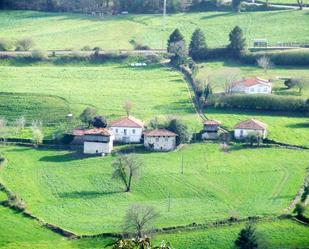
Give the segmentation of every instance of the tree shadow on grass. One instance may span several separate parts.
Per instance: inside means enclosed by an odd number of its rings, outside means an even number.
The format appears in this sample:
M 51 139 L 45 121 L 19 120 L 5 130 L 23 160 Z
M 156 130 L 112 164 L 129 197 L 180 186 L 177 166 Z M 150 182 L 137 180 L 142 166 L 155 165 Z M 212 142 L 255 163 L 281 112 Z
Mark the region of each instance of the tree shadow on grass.
M 119 190 L 117 191 L 80 191 L 67 192 L 59 193 L 59 197 L 62 198 L 67 198 L 76 199 L 80 198 L 87 199 L 97 198 L 97 197 L 110 195 L 124 193 L 124 191 Z
M 271 200 L 281 200 L 286 199 L 290 200 L 294 198 L 293 197 L 292 195 L 283 195 L 285 196 L 280 196 L 268 198 Z
M 286 125 L 286 127 L 291 128 L 297 128 L 295 129 L 302 128 L 309 128 L 309 119 L 308 122 L 297 123 L 295 124 L 290 124 Z
M 46 162 L 60 162 L 58 163 L 68 162 L 76 160 L 81 160 L 90 157 L 90 156 L 82 154 L 83 153 L 74 152 L 70 153 L 61 155 L 45 156 L 41 157 L 39 160 L 39 161 Z
M 238 13 L 228 12 L 221 12 L 223 13 L 211 14 L 213 15 L 204 16 L 200 19 L 204 20 L 213 19 L 213 18 L 222 17 L 233 16 L 237 14 Z

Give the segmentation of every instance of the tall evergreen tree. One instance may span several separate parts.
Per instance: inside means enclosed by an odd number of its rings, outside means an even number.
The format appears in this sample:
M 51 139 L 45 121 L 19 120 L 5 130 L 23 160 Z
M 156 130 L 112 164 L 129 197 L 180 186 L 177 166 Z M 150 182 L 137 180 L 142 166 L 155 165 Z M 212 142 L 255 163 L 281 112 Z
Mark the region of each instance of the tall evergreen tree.
M 197 28 L 192 35 L 191 41 L 189 47 L 189 55 L 195 60 L 203 59 L 206 58 L 207 48 L 207 46 L 205 38 L 203 31 L 199 28 Z
M 236 26 L 231 32 L 229 35 L 230 45 L 229 43 L 228 48 L 233 56 L 235 57 L 233 58 L 239 58 L 241 54 L 245 49 L 246 43 L 245 39 L 243 35 L 243 32 L 239 26 Z
M 257 237 L 256 234 L 256 230 L 253 224 L 251 223 L 249 223 L 245 228 L 241 230 L 237 239 L 235 242 L 235 245 L 240 249 L 257 249 L 258 247 Z
M 181 42 L 185 42 L 184 36 L 181 33 L 177 27 L 171 34 L 168 40 L 167 48 L 168 52 L 171 52 L 172 48 L 175 44 L 176 43 Z

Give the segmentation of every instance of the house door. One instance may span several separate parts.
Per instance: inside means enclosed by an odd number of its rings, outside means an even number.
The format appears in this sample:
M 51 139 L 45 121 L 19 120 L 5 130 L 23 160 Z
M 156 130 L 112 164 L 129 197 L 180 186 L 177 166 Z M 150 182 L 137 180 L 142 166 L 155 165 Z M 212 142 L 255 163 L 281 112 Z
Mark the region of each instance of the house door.
M 244 133 L 243 130 L 240 130 L 240 137 L 243 137 Z

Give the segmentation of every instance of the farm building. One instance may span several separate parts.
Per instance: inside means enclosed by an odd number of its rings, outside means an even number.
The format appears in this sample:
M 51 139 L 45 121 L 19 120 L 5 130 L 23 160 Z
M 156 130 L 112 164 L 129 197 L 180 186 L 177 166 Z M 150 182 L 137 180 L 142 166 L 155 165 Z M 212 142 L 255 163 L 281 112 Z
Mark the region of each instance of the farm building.
M 202 139 L 209 140 L 213 140 L 218 139 L 218 132 L 220 128 L 221 122 L 220 122 L 216 120 L 206 120 L 204 123 L 204 127 L 202 135 Z
M 252 78 L 247 78 L 233 83 L 231 87 L 231 92 L 233 93 L 237 93 L 256 94 L 271 94 L 272 90 L 272 84 L 269 80 L 265 80 L 257 77 L 250 77 Z
M 175 149 L 176 147 L 176 138 L 177 134 L 165 129 L 157 129 L 153 130 L 144 132 L 144 145 L 147 149 L 157 151 L 170 151 Z
M 141 140 L 143 132 L 144 127 L 144 123 L 142 121 L 130 116 L 112 121 L 109 125 L 109 130 L 112 131 L 115 136 L 115 141 L 126 143 L 139 143 Z
M 84 154 L 105 154 L 109 153 L 113 150 L 113 146 L 114 136 L 112 132 L 107 129 L 103 128 L 97 128 L 93 129 L 87 130 L 84 133 Z
M 234 128 L 234 137 L 237 139 L 243 139 L 247 137 L 251 134 L 254 134 L 259 136 L 263 139 L 265 139 L 267 135 L 267 124 L 255 119 L 251 119 L 238 123 Z

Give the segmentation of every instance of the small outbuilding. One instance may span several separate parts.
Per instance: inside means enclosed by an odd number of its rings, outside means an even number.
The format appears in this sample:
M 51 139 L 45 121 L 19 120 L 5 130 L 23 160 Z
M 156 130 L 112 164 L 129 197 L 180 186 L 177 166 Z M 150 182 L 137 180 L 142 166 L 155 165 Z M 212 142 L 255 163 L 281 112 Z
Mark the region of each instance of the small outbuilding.
M 249 78 L 246 78 L 239 81 L 233 82 L 230 90 L 232 93 L 236 93 L 255 94 L 271 94 L 272 92 L 272 85 L 271 81 L 259 78 L 260 77 L 253 77 Z
M 125 143 L 139 143 L 141 140 L 144 128 L 144 124 L 142 121 L 130 116 L 111 121 L 109 125 L 109 129 L 115 136 L 115 141 Z
M 204 127 L 202 135 L 202 139 L 207 140 L 214 140 L 218 139 L 218 135 L 219 136 L 218 132 L 220 128 L 221 122 L 220 122 L 216 120 L 207 120 L 203 122 Z
M 234 127 L 234 135 L 235 139 L 244 139 L 249 136 L 249 135 L 254 134 L 258 136 L 263 139 L 265 139 L 267 136 L 267 124 L 264 123 L 256 119 L 248 119 L 250 120 L 246 120 L 239 123 Z
M 147 149 L 155 151 L 170 151 L 175 149 L 176 147 L 176 140 L 177 134 L 168 130 L 164 129 L 157 129 L 153 130 L 144 132 L 144 145 Z
M 114 136 L 112 132 L 105 128 L 97 128 L 93 129 L 87 130 L 84 133 L 84 154 L 92 154 L 97 155 L 101 154 L 102 155 L 111 153 L 113 149 L 113 146 Z

